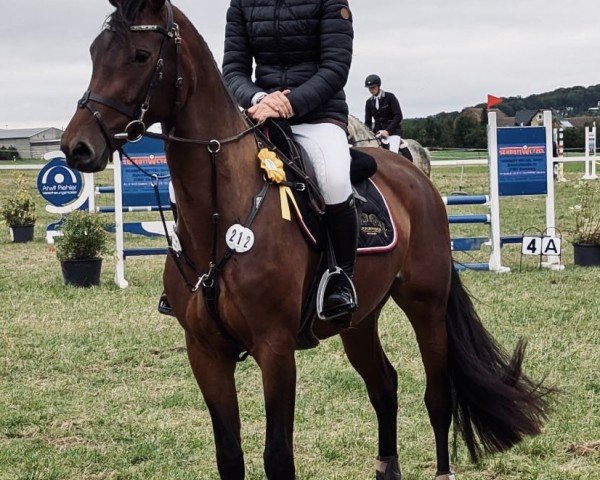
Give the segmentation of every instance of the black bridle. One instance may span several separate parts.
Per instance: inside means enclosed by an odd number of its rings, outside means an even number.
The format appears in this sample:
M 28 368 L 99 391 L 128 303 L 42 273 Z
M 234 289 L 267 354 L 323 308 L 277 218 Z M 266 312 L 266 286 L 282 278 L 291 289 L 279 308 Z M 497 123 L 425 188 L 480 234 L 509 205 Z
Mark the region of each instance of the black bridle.
M 136 25 L 128 27 L 130 32 L 154 32 L 162 35 L 160 50 L 153 72 L 149 81 L 144 101 L 140 105 L 131 106 L 92 91 L 88 90 L 78 102 L 78 107 L 87 109 L 97 122 L 111 152 L 120 149 L 115 146 L 113 139 L 134 142 L 139 141 L 146 132 L 146 126 L 144 122 L 145 113 L 149 110 L 151 97 L 155 90 L 161 83 L 163 79 L 164 61 L 168 39 L 173 39 L 175 45 L 177 59 L 176 63 L 175 98 L 173 109 L 173 114 L 178 110 L 181 102 L 180 94 L 183 83 L 180 65 L 181 38 L 178 25 L 174 20 L 173 10 L 170 1 L 166 1 L 167 13 L 166 28 L 159 25 Z M 110 131 L 99 112 L 91 107 L 91 103 L 101 104 L 122 114 L 131 120 L 125 128 L 124 132 L 114 134 Z
M 163 79 L 164 59 L 169 39 L 173 39 L 176 49 L 176 62 L 175 99 L 171 116 L 173 118 L 181 106 L 181 92 L 184 80 L 181 71 L 181 47 L 182 41 L 178 25 L 174 20 L 173 9 L 170 1 L 166 0 L 167 17 L 166 28 L 159 25 L 136 25 L 128 27 L 130 32 L 155 32 L 163 36 L 160 48 L 160 53 L 150 79 L 144 102 L 137 106 L 131 106 L 92 91 L 88 90 L 78 102 L 78 107 L 89 111 L 97 122 L 111 152 L 118 151 L 123 154 L 122 149 L 116 146 L 112 140 L 138 142 L 144 135 L 166 141 L 193 144 L 206 146 L 211 155 L 219 152 L 222 145 L 235 142 L 260 128 L 262 124 L 252 124 L 246 129 L 239 133 L 223 139 L 200 140 L 178 137 L 172 134 L 160 134 L 148 132 L 144 120 L 145 114 L 149 109 L 152 95 Z M 108 107 L 122 114 L 131 120 L 125 128 L 124 132 L 115 133 L 110 130 L 102 118 L 101 114 L 90 106 L 90 103 L 97 103 Z

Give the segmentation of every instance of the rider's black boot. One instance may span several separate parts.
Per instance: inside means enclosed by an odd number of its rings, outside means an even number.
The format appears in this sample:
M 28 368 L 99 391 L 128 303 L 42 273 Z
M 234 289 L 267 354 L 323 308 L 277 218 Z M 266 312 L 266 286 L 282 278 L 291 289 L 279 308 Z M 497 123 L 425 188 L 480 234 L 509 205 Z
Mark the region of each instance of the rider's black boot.
M 409 160 L 414 163 L 414 160 L 411 152 L 410 151 L 406 142 L 402 141 L 399 151 L 400 154 Z
M 327 319 L 333 319 L 355 311 L 357 307 L 357 303 L 350 280 L 353 276 L 358 238 L 358 218 L 354 196 L 351 196 L 346 202 L 336 205 L 327 206 L 325 214 L 325 224 L 330 236 L 337 264 L 347 276 L 336 275 L 327 289 L 323 305 L 323 316 Z

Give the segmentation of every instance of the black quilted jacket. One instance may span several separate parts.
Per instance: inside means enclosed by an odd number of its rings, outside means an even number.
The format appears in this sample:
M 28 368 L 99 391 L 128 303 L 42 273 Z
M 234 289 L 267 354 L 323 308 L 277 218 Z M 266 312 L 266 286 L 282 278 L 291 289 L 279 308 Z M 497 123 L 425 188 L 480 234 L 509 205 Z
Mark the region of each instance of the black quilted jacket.
M 243 108 L 248 108 L 254 95 L 260 91 L 291 89 L 289 97 L 295 114 L 290 123 L 295 124 L 331 119 L 347 124 L 348 108 L 343 88 L 347 81 L 352 58 L 353 34 L 352 19 L 347 0 L 232 0 L 227 13 L 227 20 L 223 74 L 232 93 Z M 252 81 L 253 58 L 256 64 L 255 81 Z

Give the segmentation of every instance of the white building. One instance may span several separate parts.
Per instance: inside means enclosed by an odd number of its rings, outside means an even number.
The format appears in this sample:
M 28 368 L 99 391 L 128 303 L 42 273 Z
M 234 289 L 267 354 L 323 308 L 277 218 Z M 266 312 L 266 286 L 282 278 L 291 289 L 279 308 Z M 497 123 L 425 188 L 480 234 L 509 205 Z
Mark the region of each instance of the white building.
M 45 153 L 60 149 L 60 141 L 63 131 L 56 128 L 52 127 L 48 128 L 12 129 L 0 129 L 0 147 L 8 148 L 13 147 L 17 150 L 21 158 L 41 158 Z

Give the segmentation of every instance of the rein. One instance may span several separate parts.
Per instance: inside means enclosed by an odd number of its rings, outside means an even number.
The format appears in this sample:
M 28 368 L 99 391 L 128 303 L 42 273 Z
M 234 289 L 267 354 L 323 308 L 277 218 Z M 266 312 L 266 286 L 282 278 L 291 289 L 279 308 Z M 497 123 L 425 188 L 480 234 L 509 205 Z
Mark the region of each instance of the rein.
M 136 108 L 90 90 L 86 91 L 78 103 L 78 108 L 88 110 L 96 121 L 110 151 L 117 151 L 124 156 L 141 172 L 152 179 L 169 251 L 189 290 L 194 293 L 202 289 L 208 310 L 222 334 L 234 343 L 238 352 L 238 360 L 244 360 L 248 355 L 246 349 L 228 332 L 219 316 L 217 307 L 218 291 L 217 276 L 234 252 L 229 246 L 221 261 L 217 263 L 217 229 L 220 216 L 218 208 L 216 164 L 217 156 L 223 145 L 236 142 L 250 133 L 255 132 L 261 125 L 253 125 L 239 133 L 223 139 L 200 140 L 183 138 L 168 134 L 158 134 L 147 131 L 144 121 L 145 114 L 149 109 L 152 95 L 163 79 L 164 60 L 168 39 L 173 39 L 176 47 L 176 67 L 175 98 L 172 115 L 176 114 L 181 105 L 180 97 L 183 80 L 181 73 L 181 38 L 178 25 L 174 21 L 172 4 L 167 0 L 165 4 L 167 8 L 167 19 L 166 28 L 159 25 L 136 25 L 128 27 L 130 32 L 154 32 L 163 36 L 160 48 L 160 53 L 149 82 L 144 101 Z M 169 235 L 158 189 L 159 181 L 166 178 L 148 173 L 128 156 L 121 147 L 115 145 L 114 140 L 125 141 L 134 143 L 140 140 L 144 135 L 162 140 L 206 146 L 211 159 L 212 244 L 211 248 L 208 273 L 201 274 L 190 259 L 183 253 L 179 240 L 173 231 L 174 239 Z M 101 104 L 114 110 L 131 120 L 125 128 L 124 132 L 116 133 L 111 132 L 98 111 L 91 107 L 91 103 Z M 246 222 L 246 226 L 250 225 L 256 216 L 270 184 L 267 180 L 259 194 L 255 197 L 252 210 Z M 181 263 L 182 259 L 195 273 L 198 279 L 196 283 L 190 283 Z
M 349 144 L 354 145 L 361 143 L 375 141 L 381 146 L 382 144 L 381 140 L 379 137 L 376 137 L 372 138 L 366 138 L 354 140 Z

